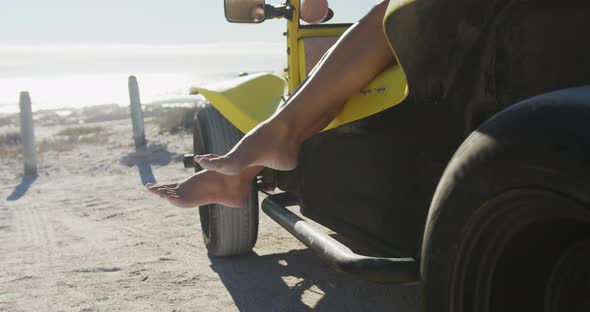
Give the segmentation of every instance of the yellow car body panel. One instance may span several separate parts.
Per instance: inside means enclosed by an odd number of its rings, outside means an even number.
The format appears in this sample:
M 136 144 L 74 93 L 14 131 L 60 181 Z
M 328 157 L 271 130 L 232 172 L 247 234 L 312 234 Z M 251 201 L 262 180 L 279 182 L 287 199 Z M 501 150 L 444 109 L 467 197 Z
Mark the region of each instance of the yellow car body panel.
M 201 94 L 225 117 L 242 132 L 246 133 L 273 114 L 281 103 L 286 86 L 285 80 L 278 76 L 271 74 L 258 74 L 240 78 L 212 87 L 195 87 L 191 89 L 191 94 Z M 405 76 L 400 66 L 393 66 L 388 68 L 383 72 L 358 94 L 352 97 L 346 104 L 340 113 L 324 130 L 330 129 L 374 114 L 400 103 L 407 95 L 408 90 L 405 81 Z
M 362 89 L 360 93 L 355 95 L 348 100 L 343 109 L 324 130 L 327 130 L 380 112 L 401 103 L 408 96 L 408 91 L 405 74 L 399 65 L 394 65 L 386 69 L 372 81 L 369 85 Z
M 254 74 L 232 80 L 216 85 L 208 87 L 195 87 L 191 88 L 191 94 L 201 94 L 231 123 L 242 132 L 246 133 L 273 114 L 281 103 L 286 87 L 286 81 L 282 78 L 273 74 Z

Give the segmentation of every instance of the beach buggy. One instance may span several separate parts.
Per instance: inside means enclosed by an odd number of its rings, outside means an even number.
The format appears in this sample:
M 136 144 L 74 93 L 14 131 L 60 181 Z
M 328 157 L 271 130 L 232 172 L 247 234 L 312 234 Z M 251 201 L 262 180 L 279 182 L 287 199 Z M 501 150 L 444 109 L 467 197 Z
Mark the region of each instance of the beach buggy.
M 249 203 L 239 210 L 213 204 L 199 207 L 203 237 L 211 256 L 233 256 L 248 253 L 256 242 L 259 220 L 258 192 L 269 194 L 261 203 L 262 210 L 337 270 L 364 279 L 389 283 L 420 283 L 424 290 L 424 307 L 427 312 L 460 311 L 590 311 L 590 85 L 590 30 L 590 4 L 585 1 L 537 1 L 391 0 L 382 26 L 398 61 L 357 94 L 326 129 L 306 142 L 299 155 L 299 166 L 293 171 L 264 170 L 255 181 Z M 287 66 L 273 74 L 263 73 L 244 76 L 215 87 L 194 87 L 191 93 L 204 95 L 211 104 L 196 114 L 194 122 L 194 154 L 224 154 L 246 133 L 276 110 L 350 24 L 323 23 L 310 25 L 300 22 L 298 0 L 290 0 L 277 7 L 260 0 L 225 0 L 226 17 L 230 22 L 259 23 L 272 18 L 286 19 Z M 298 204 L 302 215 L 333 230 L 338 236 L 325 234 L 286 208 Z M 184 165 L 200 170 L 188 154 Z

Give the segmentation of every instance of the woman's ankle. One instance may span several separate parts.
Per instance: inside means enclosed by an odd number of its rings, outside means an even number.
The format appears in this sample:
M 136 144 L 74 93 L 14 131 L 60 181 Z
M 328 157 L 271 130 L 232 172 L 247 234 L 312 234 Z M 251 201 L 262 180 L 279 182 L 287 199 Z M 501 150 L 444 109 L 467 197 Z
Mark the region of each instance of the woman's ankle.
M 303 134 L 302 124 L 294 122 L 285 118 L 281 118 L 277 116 L 277 117 L 269 121 L 266 125 L 276 138 L 278 140 L 283 144 L 295 145 L 299 146 L 303 140 L 301 137 Z

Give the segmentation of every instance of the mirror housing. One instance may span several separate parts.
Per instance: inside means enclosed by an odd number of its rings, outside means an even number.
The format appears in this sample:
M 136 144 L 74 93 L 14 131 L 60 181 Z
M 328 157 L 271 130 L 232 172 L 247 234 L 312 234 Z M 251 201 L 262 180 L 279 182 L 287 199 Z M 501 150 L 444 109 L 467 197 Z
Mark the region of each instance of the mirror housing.
M 265 0 L 224 0 L 224 6 L 225 14 L 227 21 L 234 23 L 262 23 L 267 17 Z

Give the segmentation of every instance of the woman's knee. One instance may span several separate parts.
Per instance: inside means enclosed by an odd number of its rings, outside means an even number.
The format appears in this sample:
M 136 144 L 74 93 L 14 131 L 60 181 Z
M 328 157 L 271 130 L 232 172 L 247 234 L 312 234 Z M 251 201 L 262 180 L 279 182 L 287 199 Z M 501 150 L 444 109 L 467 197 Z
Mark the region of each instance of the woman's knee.
M 381 24 L 383 20 L 387 7 L 389 3 L 389 0 L 383 0 L 373 6 L 369 11 L 359 22 L 362 23 L 377 23 Z

